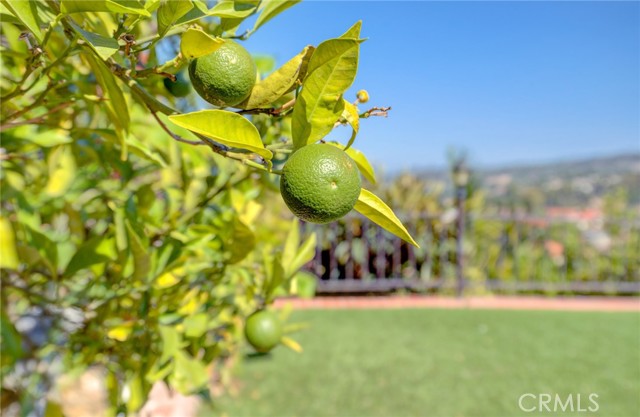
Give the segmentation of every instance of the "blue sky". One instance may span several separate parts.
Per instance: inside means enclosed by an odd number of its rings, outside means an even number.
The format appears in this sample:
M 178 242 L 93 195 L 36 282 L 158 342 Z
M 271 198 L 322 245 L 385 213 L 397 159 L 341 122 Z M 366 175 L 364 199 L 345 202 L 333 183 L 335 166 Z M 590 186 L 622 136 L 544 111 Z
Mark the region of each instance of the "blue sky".
M 640 150 L 640 2 L 433 2 L 367 1 L 353 2 L 307 1 L 294 6 L 255 33 L 245 44 L 251 52 L 272 54 L 281 65 L 308 44 L 316 45 L 326 39 L 338 36 L 358 20 L 363 20 L 362 36 L 369 39 L 362 44 L 358 76 L 346 98 L 354 98 L 357 89 L 367 89 L 371 97 L 370 105 L 394 107 L 388 118 L 371 118 L 362 122 L 356 145 L 376 164 L 389 171 L 446 165 L 446 150 L 451 147 L 466 149 L 476 165 L 490 166 L 580 158 Z M 349 136 L 348 128 L 339 128 L 332 137 L 344 140 Z

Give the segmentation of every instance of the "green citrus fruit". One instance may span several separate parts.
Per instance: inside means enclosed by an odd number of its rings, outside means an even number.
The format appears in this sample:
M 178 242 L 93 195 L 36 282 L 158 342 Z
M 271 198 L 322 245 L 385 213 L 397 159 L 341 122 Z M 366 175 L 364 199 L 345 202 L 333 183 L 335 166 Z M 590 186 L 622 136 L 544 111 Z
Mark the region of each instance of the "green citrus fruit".
M 259 310 L 248 317 L 245 326 L 245 335 L 248 342 L 259 352 L 268 352 L 281 342 L 282 334 L 282 326 L 281 322 L 272 312 L 265 310 Z
M 168 78 L 164 78 L 164 86 L 173 96 L 178 97 L 184 97 L 188 95 L 191 91 L 191 85 L 184 72 L 180 72 L 176 74 L 176 80 L 175 82 Z
M 226 39 L 224 44 L 211 54 L 194 59 L 189 66 L 189 75 L 195 90 L 201 97 L 210 103 L 222 107 L 231 107 L 241 102 L 248 97 L 255 84 L 257 75 L 257 68 L 250 54 L 240 44 Z
M 358 169 L 354 161 L 342 150 L 334 146 L 326 144 L 312 144 L 304 147 L 294 152 L 284 165 L 280 183 L 280 192 L 289 209 L 299 218 L 306 221 L 316 223 L 326 223 L 339 219 L 350 211 L 354 206 L 359 196 L 361 188 L 361 181 Z

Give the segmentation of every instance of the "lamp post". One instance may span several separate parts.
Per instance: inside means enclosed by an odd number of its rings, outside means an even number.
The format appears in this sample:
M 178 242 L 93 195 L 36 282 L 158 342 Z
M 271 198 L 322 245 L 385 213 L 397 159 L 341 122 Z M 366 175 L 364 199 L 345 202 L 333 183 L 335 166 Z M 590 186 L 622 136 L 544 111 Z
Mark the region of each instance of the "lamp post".
M 456 267 L 457 289 L 457 297 L 463 297 L 465 285 L 464 268 L 464 260 L 463 243 L 465 231 L 465 203 L 467 195 L 467 188 L 469 177 L 469 171 L 462 160 L 453 167 L 452 177 L 456 191 L 457 218 L 456 251 Z

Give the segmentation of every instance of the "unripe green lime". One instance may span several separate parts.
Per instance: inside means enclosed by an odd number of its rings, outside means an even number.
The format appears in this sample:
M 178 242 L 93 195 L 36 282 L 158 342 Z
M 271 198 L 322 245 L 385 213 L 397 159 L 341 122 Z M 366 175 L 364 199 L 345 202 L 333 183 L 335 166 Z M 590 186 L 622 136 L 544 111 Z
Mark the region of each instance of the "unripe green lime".
M 226 39 L 224 44 L 211 54 L 194 59 L 189 66 L 189 75 L 194 88 L 201 97 L 210 103 L 222 107 L 231 107 L 241 102 L 249 96 L 256 82 L 257 72 L 256 66 L 250 54 L 240 44 Z
M 180 72 L 174 75 L 177 77 L 175 82 L 168 78 L 164 78 L 164 86 L 173 96 L 178 97 L 184 97 L 188 95 L 191 91 L 191 84 L 187 78 L 184 72 Z
M 278 317 L 272 312 L 265 310 L 259 310 L 248 317 L 245 326 L 245 336 L 248 342 L 259 352 L 268 352 L 280 343 L 282 336 L 282 324 Z
M 315 144 L 306 146 L 293 153 L 284 165 L 280 185 L 280 191 L 284 201 L 292 212 L 299 218 L 306 221 L 316 223 L 326 223 L 339 219 L 348 213 L 354 206 L 358 199 L 361 189 L 361 181 L 358 169 L 354 161 L 342 150 L 334 146 L 326 144 Z

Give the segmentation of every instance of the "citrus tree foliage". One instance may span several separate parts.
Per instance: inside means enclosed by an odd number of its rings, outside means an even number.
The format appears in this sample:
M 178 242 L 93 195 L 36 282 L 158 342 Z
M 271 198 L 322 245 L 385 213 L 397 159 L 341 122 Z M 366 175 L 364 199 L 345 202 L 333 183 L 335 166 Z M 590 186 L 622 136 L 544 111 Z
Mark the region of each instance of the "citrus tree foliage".
M 212 108 L 177 90 L 166 81 L 182 81 L 190 60 L 215 52 L 226 38 L 245 39 L 297 1 L 220 1 L 212 5 L 200 0 L 0 1 L 2 44 L 0 88 L 2 103 L 2 208 L 1 227 L 3 396 L 22 403 L 25 413 L 52 386 L 51 371 L 19 373 L 20 365 L 33 360 L 70 373 L 98 363 L 107 369 L 112 409 L 127 412 L 139 410 L 152 383 L 163 380 L 185 394 L 203 390 L 214 372 L 225 372 L 224 361 L 239 352 L 245 317 L 271 303 L 276 295 L 301 289 L 309 274 L 297 272 L 315 254 L 315 235 L 301 236 L 297 222 L 279 218 L 282 205 L 267 205 L 278 188 L 279 169 L 293 151 L 319 141 L 337 125 L 349 125 L 353 132 L 346 144 L 335 144 L 353 158 L 364 177 L 375 183 L 374 171 L 364 155 L 352 147 L 361 120 L 387 109 L 358 110 L 366 91 L 353 104 L 342 96 L 355 80 L 361 40 L 359 21 L 340 36 L 305 48 L 279 68 L 264 70 L 248 98 L 232 109 Z M 385 202 L 364 189 L 354 209 L 389 231 L 416 244 Z M 159 46 L 175 44 L 175 57 L 161 62 Z M 25 331 L 24 317 L 33 317 L 39 326 Z M 285 336 L 283 343 L 297 350 L 300 346 Z

